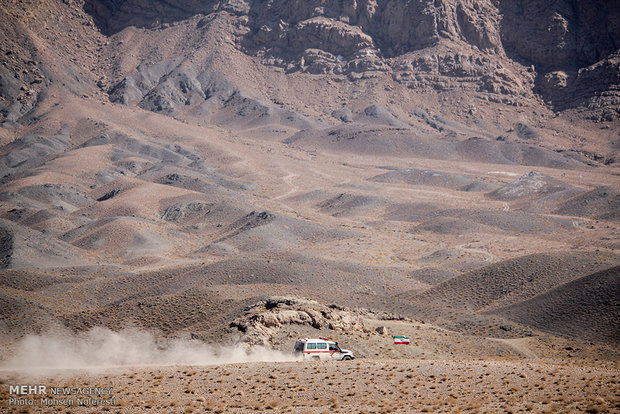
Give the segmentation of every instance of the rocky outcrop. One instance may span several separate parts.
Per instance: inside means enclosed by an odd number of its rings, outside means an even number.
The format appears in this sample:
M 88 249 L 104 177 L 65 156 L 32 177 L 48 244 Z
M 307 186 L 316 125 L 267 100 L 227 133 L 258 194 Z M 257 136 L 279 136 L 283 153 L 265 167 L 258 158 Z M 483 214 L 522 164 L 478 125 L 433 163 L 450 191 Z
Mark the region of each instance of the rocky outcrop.
M 257 303 L 245 309 L 244 314 L 231 322 L 230 326 L 242 334 L 241 341 L 253 345 L 267 345 L 280 329 L 296 325 L 312 327 L 318 330 L 349 331 L 362 331 L 366 333 L 374 332 L 383 335 L 387 335 L 387 330 L 382 333 L 367 328 L 364 323 L 364 319 L 383 320 L 411 320 L 400 315 L 396 315 L 384 312 L 370 311 L 366 309 L 351 309 L 333 304 L 327 306 L 313 300 L 294 297 L 283 297 L 275 296 Z
M 113 34 L 129 26 L 146 27 L 181 20 L 199 13 L 208 13 L 217 10 L 214 6 L 220 2 L 210 1 L 188 0 L 169 0 L 165 1 L 159 0 L 154 1 L 142 0 L 85 0 L 84 9 L 93 16 L 95 22 L 104 33 Z
M 499 17 L 496 10 L 482 2 L 472 2 L 460 3 L 447 1 L 439 3 L 427 0 L 405 2 L 389 1 L 364 1 L 360 2 L 332 1 L 281 2 L 276 4 L 263 1 L 252 2 L 256 15 L 250 14 L 248 24 L 250 31 L 243 39 L 243 44 L 248 52 L 263 56 L 263 63 L 311 73 L 325 73 L 346 74 L 379 71 L 389 71 L 394 64 L 402 66 L 402 62 L 391 59 L 437 45 L 443 42 L 453 42 L 473 47 L 477 50 L 492 54 L 501 53 L 501 44 L 498 26 Z M 445 68 L 449 73 L 468 72 L 460 67 L 455 71 Z M 416 72 L 415 64 L 405 69 L 410 72 Z M 488 72 L 485 67 L 478 72 Z
M 287 297 L 273 297 L 254 305 L 247 309 L 243 315 L 231 323 L 231 327 L 235 328 L 242 333 L 242 341 L 255 345 L 268 345 L 271 338 L 285 325 L 306 325 L 318 329 L 327 329 L 339 331 L 364 330 L 364 324 L 361 315 L 351 310 L 336 305 L 326 306 L 312 300 Z
M 339 49 L 336 53 L 352 53 L 351 46 L 357 45 L 361 48 L 377 44 L 388 57 L 435 45 L 441 38 L 460 39 L 484 50 L 499 52 L 501 48 L 498 12 L 492 3 L 484 0 L 450 1 L 417 0 L 404 2 L 399 0 L 315 0 L 276 2 L 265 0 L 229 0 L 225 1 L 171 0 L 86 0 L 84 8 L 93 16 L 99 27 L 107 33 L 114 33 L 128 26 L 148 27 L 187 18 L 192 15 L 223 12 L 248 17 L 247 24 L 253 30 L 248 42 L 261 47 L 285 47 L 298 52 L 321 42 L 325 47 Z M 326 50 L 333 54 L 335 50 Z
M 488 194 L 489 198 L 506 201 L 519 200 L 530 197 L 537 197 L 560 192 L 568 194 L 575 194 L 583 191 L 582 190 L 564 183 L 551 177 L 536 171 L 531 171 L 511 183 Z
M 270 42 L 287 38 L 301 27 L 308 27 L 308 23 L 320 18 L 324 27 L 311 27 L 311 34 L 325 39 L 324 31 L 332 32 L 336 29 L 343 33 L 354 33 L 362 30 L 367 47 L 373 43 L 382 50 L 382 54 L 389 57 L 432 46 L 442 39 L 459 39 L 470 43 L 483 50 L 499 51 L 501 47 L 499 32 L 497 23 L 498 19 L 497 11 L 486 1 L 469 1 L 465 2 L 421 0 L 403 2 L 394 0 L 338 1 L 325 1 L 315 0 L 307 1 L 273 2 L 261 0 L 251 2 L 251 10 L 257 13 L 251 16 L 250 24 L 255 33 L 264 32 L 272 33 L 272 36 L 254 39 L 259 46 L 269 46 Z M 373 42 L 367 42 L 365 35 L 371 38 Z M 350 53 L 350 49 L 343 51 Z
M 588 118 L 603 121 L 612 121 L 620 116 L 620 53 L 616 52 L 608 57 L 590 66 L 582 68 L 577 71 L 569 72 L 560 70 L 547 73 L 540 79 L 538 87 L 541 92 L 553 105 L 558 110 L 564 110 L 574 108 L 578 108 L 586 113 Z
M 268 345 L 270 341 L 283 326 L 290 325 L 306 325 L 318 329 L 329 329 L 339 331 L 364 330 L 364 323 L 362 317 L 357 313 L 348 309 L 334 305 L 326 306 L 312 300 L 286 297 L 273 297 L 260 302 L 246 309 L 244 315 L 233 321 L 230 326 L 237 329 L 242 335 L 242 341 L 254 345 Z
M 620 116 L 620 68 L 618 54 L 620 43 L 620 3 L 600 0 L 593 1 L 583 0 L 520 0 L 498 2 L 502 20 L 502 42 L 508 56 L 517 61 L 534 66 L 538 74 L 537 91 L 558 110 L 582 107 L 589 118 L 610 121 Z
M 128 26 L 157 27 L 195 15 L 207 15 L 198 22 L 198 29 L 207 29 L 211 20 L 224 16 L 235 21 L 230 31 L 238 48 L 259 58 L 263 64 L 306 73 L 345 75 L 352 81 L 382 72 L 391 73 L 394 80 L 411 88 L 429 88 L 437 90 L 470 90 L 490 101 L 516 105 L 538 92 L 558 111 L 581 107 L 590 118 L 613 120 L 620 114 L 619 66 L 616 52 L 620 43 L 620 6 L 609 1 L 559 0 L 551 2 L 543 0 L 441 0 L 414 0 L 405 2 L 398 0 L 316 0 L 276 2 L 265 0 L 232 0 L 222 1 L 162 0 L 147 2 L 140 0 L 88 0 L 85 6 L 103 31 L 113 33 Z M 171 114 L 184 105 L 193 106 L 197 101 L 208 99 L 203 80 L 211 75 L 190 70 L 169 77 L 180 70 L 165 66 L 176 62 L 167 61 L 148 70 L 158 72 L 141 79 L 127 79 L 113 89 L 113 100 L 129 103 L 138 101 L 143 108 Z M 178 76 L 186 77 L 180 90 L 175 83 Z M 200 112 L 209 113 L 209 104 Z
M 601 0 L 516 0 L 516 1 L 498 1 L 499 10 L 503 17 L 501 34 L 504 47 L 510 57 L 529 62 L 546 71 L 562 69 L 576 69 L 592 65 L 616 51 L 620 44 L 620 3 Z

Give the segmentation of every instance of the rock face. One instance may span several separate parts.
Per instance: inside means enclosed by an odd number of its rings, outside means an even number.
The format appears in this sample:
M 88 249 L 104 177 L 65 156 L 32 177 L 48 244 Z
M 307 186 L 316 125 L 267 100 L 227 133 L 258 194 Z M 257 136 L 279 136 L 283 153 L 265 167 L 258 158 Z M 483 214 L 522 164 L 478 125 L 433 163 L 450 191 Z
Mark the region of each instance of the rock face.
M 410 0 L 318 0 L 274 2 L 267 0 L 153 0 L 83 0 L 63 2 L 70 7 L 82 6 L 103 34 L 112 35 L 131 27 L 164 30 L 179 22 L 195 21 L 194 34 L 184 42 L 190 49 L 205 46 L 196 43 L 209 32 L 221 37 L 229 36 L 234 47 L 259 60 L 264 65 L 282 68 L 289 72 L 343 76 L 352 81 L 388 72 L 394 81 L 413 89 L 425 88 L 431 91 L 466 90 L 488 101 L 517 106 L 539 94 L 556 111 L 576 109 L 583 117 L 606 121 L 616 120 L 620 112 L 620 7 L 617 2 L 576 0 L 494 0 Z M 110 100 L 169 115 L 198 106 L 194 112 L 201 116 L 212 113 L 215 107 L 232 99 L 244 106 L 250 98 L 230 85 L 221 73 L 195 61 L 188 62 L 180 51 L 178 55 L 140 65 L 125 78 L 108 80 L 109 73 L 101 73 L 97 86 L 110 94 Z M 19 22 L 7 18 L 10 29 L 0 34 L 6 47 L 0 57 L 0 121 L 16 123 L 35 106 L 41 94 L 50 84 L 46 69 L 38 65 L 37 49 Z M 274 115 L 263 102 L 250 102 L 245 110 L 255 111 L 257 117 Z M 275 114 L 286 119 L 290 114 Z
M 95 21 L 104 32 L 108 34 L 115 33 L 129 26 L 145 27 L 150 25 L 170 22 L 183 19 L 197 13 L 207 13 L 214 10 L 215 1 L 180 0 L 172 1 L 118 0 L 86 0 L 84 6 L 86 11 L 93 15 Z
M 347 331 L 362 331 L 366 333 L 373 333 L 364 324 L 364 319 L 383 320 L 411 320 L 400 315 L 379 311 L 372 311 L 365 309 L 353 309 L 333 304 L 327 306 L 316 301 L 297 297 L 285 297 L 275 296 L 259 302 L 247 308 L 243 315 L 231 322 L 230 327 L 236 329 L 242 334 L 241 341 L 253 345 L 267 345 L 275 337 L 279 330 L 288 325 L 304 325 L 321 330 L 329 330 L 342 332 Z M 381 335 L 388 335 L 387 327 L 380 327 L 383 329 L 374 331 Z
M 557 111 L 575 108 L 584 109 L 588 118 L 615 120 L 620 110 L 620 63 L 616 52 L 620 41 L 620 7 L 617 2 L 574 0 L 545 1 L 541 0 L 496 1 L 484 0 L 414 0 L 405 2 L 398 0 L 317 0 L 276 2 L 265 0 L 243 0 L 213 1 L 175 0 L 146 2 L 141 0 L 88 0 L 84 6 L 104 33 L 115 33 L 129 26 L 156 27 L 196 15 L 207 15 L 198 24 L 200 30 L 209 25 L 212 20 L 225 15 L 235 21 L 234 35 L 239 48 L 251 55 L 258 56 L 263 64 L 285 68 L 289 72 L 346 75 L 353 80 L 379 72 L 390 72 L 396 81 L 412 88 L 428 87 L 438 90 L 464 89 L 491 95 L 487 99 L 505 104 L 518 105 L 521 100 L 539 92 Z M 153 80 L 170 73 L 166 66 L 179 64 L 169 61 L 149 70 L 163 72 L 155 79 L 141 72 L 141 78 L 131 78 L 113 88 L 113 99 L 129 103 L 145 96 L 134 90 L 146 88 Z M 185 93 L 167 91 L 162 99 L 142 104 L 147 109 L 171 113 L 175 107 L 193 99 Z M 197 96 L 202 96 L 201 79 L 190 74 L 185 88 Z
M 322 305 L 315 301 L 305 299 L 282 297 L 273 297 L 257 304 L 247 309 L 244 315 L 231 323 L 231 327 L 238 329 L 243 335 L 242 341 L 254 345 L 268 345 L 270 339 L 285 325 L 307 325 L 317 329 L 327 329 L 339 331 L 364 330 L 364 325 L 362 316 L 356 312 L 334 305 L 328 306 Z
M 374 72 L 391 72 L 396 81 L 411 87 L 429 86 L 438 89 L 451 89 L 464 86 L 474 90 L 510 91 L 518 96 L 521 82 L 501 66 L 493 63 L 503 53 L 498 23 L 500 18 L 496 9 L 486 2 L 435 2 L 427 0 L 407 1 L 333 1 L 281 2 L 277 4 L 257 1 L 257 14 L 248 19 L 249 31 L 244 37 L 242 44 L 248 53 L 260 55 L 264 64 L 284 67 L 289 71 L 346 74 L 352 79 L 358 79 L 360 73 L 368 76 Z M 492 82 L 486 78 L 493 75 L 496 69 L 503 69 L 505 81 Z M 460 77 L 461 82 L 453 80 Z
M 619 2 L 574 0 L 549 1 L 541 0 L 499 1 L 499 9 L 503 16 L 502 33 L 502 41 L 508 56 L 515 60 L 534 64 L 538 73 L 537 90 L 559 110 L 580 107 L 588 109 L 592 118 L 604 120 L 615 119 L 618 115 L 619 105 L 620 61 L 617 50 L 620 45 L 620 6 Z
M 454 37 L 468 41 L 484 49 L 500 50 L 500 38 L 497 23 L 497 12 L 489 1 L 468 1 L 464 2 L 421 0 L 403 2 L 395 0 L 319 0 L 275 2 L 266 0 L 239 0 L 217 1 L 175 0 L 146 2 L 142 0 L 88 0 L 84 8 L 95 16 L 96 22 L 110 34 L 129 26 L 146 26 L 183 19 L 194 14 L 206 14 L 223 11 L 233 14 L 248 16 L 247 22 L 253 32 L 250 41 L 258 45 L 272 47 L 283 47 L 293 50 L 312 48 L 312 43 L 328 48 L 327 52 L 351 54 L 356 49 L 374 46 L 374 40 L 389 54 L 399 54 L 433 45 L 442 37 Z
M 554 1 L 538 0 L 499 1 L 499 9 L 503 16 L 502 39 L 505 49 L 517 58 L 527 60 L 541 67 L 553 70 L 584 67 L 594 64 L 617 50 L 620 36 L 620 6 L 617 2 L 600 0 L 559 0 Z

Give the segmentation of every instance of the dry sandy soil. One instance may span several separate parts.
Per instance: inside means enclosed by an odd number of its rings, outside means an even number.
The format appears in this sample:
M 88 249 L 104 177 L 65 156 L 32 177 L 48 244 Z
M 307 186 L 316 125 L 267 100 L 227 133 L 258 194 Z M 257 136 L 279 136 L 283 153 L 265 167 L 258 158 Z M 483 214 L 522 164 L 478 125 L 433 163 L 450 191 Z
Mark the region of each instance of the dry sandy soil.
M 143 412 L 286 412 L 299 413 L 354 412 L 358 413 L 471 412 L 612 413 L 620 409 L 617 348 L 598 346 L 543 334 L 517 339 L 484 338 L 478 335 L 466 335 L 427 324 L 404 321 L 389 321 L 365 318 L 366 333 L 346 331 L 333 336 L 342 346 L 352 349 L 358 358 L 352 361 L 293 361 L 289 350 L 299 329 L 277 336 L 274 346 L 283 352 L 270 351 L 255 358 L 266 362 L 229 362 L 244 359 L 242 352 L 226 362 L 225 357 L 202 364 L 167 365 L 162 363 L 133 366 L 113 367 L 115 358 L 102 362 L 109 367 L 85 369 L 39 369 L 1 370 L 3 408 L 11 412 Z M 103 388 L 112 390 L 94 399 L 115 399 L 98 403 L 78 401 L 79 395 L 63 397 L 73 402 L 56 402 L 54 407 L 42 405 L 37 394 L 18 398 L 34 398 L 38 407 L 10 406 L 7 388 L 9 384 L 41 384 L 51 387 Z M 394 345 L 391 336 L 378 334 L 375 328 L 381 326 L 389 332 L 412 337 L 411 345 Z M 50 359 L 70 358 L 65 355 L 46 355 Z M 90 353 L 92 365 L 98 364 Z
M 141 412 L 147 410 L 154 412 L 223 412 L 342 413 L 494 412 L 540 412 L 544 413 L 577 412 L 616 412 L 620 407 L 617 363 L 604 364 L 589 362 L 562 364 L 549 362 L 505 360 L 421 360 L 366 359 L 344 363 L 324 362 L 295 362 L 234 364 L 218 366 L 181 366 L 110 369 L 94 374 L 72 372 L 37 380 L 45 384 L 79 387 L 112 387 L 111 397 L 116 400 L 116 406 L 96 409 L 77 406 L 55 410 L 62 412 L 93 412 L 104 411 Z

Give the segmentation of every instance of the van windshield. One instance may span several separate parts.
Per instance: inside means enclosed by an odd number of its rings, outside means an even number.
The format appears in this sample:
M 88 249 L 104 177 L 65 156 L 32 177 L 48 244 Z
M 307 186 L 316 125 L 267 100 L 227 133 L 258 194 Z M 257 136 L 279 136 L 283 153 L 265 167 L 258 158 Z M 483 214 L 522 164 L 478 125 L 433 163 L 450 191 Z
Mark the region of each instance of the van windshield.
M 297 342 L 295 343 L 294 352 L 303 352 L 304 347 L 304 343 L 302 342 Z
M 329 344 L 329 351 L 340 352 L 340 349 L 338 345 L 336 344 Z

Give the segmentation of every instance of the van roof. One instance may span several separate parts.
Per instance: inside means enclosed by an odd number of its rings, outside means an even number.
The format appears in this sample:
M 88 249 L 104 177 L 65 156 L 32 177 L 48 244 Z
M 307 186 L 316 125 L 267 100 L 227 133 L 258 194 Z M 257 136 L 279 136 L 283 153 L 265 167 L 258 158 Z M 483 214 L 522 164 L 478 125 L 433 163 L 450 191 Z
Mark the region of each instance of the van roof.
M 329 338 L 324 337 L 320 337 L 318 338 L 298 338 L 297 341 L 308 342 L 331 342 L 336 343 Z

